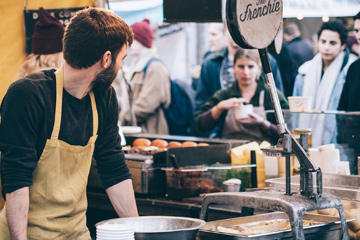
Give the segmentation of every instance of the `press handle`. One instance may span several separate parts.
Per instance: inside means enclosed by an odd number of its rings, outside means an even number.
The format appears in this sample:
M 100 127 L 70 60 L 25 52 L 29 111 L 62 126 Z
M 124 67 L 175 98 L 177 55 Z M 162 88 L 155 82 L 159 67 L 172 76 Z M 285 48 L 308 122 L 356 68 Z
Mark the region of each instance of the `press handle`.
M 170 154 L 169 157 L 170 160 L 175 169 L 180 169 L 180 167 L 178 163 L 174 154 Z
M 236 204 L 234 201 L 234 195 L 237 195 L 234 193 L 209 193 L 211 194 L 207 194 L 203 200 L 200 215 L 200 219 L 207 221 L 208 208 L 210 207 L 210 205 L 216 204 L 227 205 L 227 206 Z

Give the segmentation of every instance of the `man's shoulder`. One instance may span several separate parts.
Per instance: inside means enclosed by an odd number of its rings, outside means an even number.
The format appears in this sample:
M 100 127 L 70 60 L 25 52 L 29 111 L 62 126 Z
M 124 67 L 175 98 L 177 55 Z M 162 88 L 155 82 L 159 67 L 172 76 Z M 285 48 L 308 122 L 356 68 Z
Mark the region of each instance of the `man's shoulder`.
M 346 81 L 352 84 L 354 84 L 359 85 L 360 75 L 360 59 L 358 59 L 352 63 L 351 64 L 348 69 L 347 72 Z
M 228 56 L 228 52 L 227 48 L 214 52 L 212 52 L 208 53 L 204 59 L 204 63 L 208 63 L 221 61 Z
M 301 38 L 297 38 L 297 39 L 292 41 L 287 44 L 290 49 L 290 51 L 296 51 L 301 52 L 305 50 L 313 49 L 313 47 L 311 41 L 308 39 Z
M 101 103 L 101 105 L 105 105 L 107 109 L 107 107 L 115 102 L 117 103 L 117 98 L 115 90 L 113 86 L 110 86 L 108 90 L 104 91 L 95 91 L 94 89 L 94 93 L 96 101 L 98 104 Z
M 36 91 L 37 92 L 50 84 L 55 84 L 54 73 L 54 71 L 44 71 L 46 72 L 42 72 L 32 73 L 28 75 L 21 79 L 17 80 L 10 85 L 8 92 L 9 92 L 16 91 L 14 92 L 21 91 L 24 95 L 24 93 L 28 93 Z
M 360 72 L 360 58 L 358 59 L 351 64 L 349 68 L 349 72 L 351 68 L 351 72 L 352 71 Z

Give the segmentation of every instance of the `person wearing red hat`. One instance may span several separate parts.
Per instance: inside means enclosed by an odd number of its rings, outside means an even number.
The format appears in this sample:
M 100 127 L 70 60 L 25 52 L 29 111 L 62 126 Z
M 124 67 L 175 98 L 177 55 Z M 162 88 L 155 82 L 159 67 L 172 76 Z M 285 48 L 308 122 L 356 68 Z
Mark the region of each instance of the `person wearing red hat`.
M 120 81 L 126 80 L 130 85 L 131 92 L 130 97 L 131 106 L 126 114 L 120 114 L 124 118 L 118 120 L 124 125 L 130 125 L 135 123 L 142 128 L 143 132 L 158 134 L 169 134 L 169 130 L 162 107 L 168 107 L 171 101 L 170 80 L 168 72 L 164 64 L 160 59 L 156 49 L 153 45 L 154 33 L 150 26 L 148 19 L 132 24 L 131 27 L 134 33 L 134 42 L 129 50 L 129 54 L 134 60 L 128 65 L 124 66 L 123 73 L 118 76 L 124 77 Z M 136 120 L 133 120 L 134 115 Z
M 62 65 L 63 61 L 62 51 L 63 49 L 62 45 L 62 41 L 64 33 L 64 27 L 57 18 L 54 17 L 42 7 L 38 11 L 39 15 L 39 19 L 36 23 L 34 28 L 34 32 L 32 36 L 32 52 L 26 59 L 19 69 L 19 70 L 15 78 L 16 80 L 22 78 L 30 73 L 38 71 L 42 69 L 53 68 L 57 69 Z
M 64 64 L 56 71 L 52 69 L 30 74 L 14 82 L 9 88 L 3 100 L 0 110 L 1 119 L 0 126 L 1 174 L 2 195 L 6 198 L 5 206 L 0 212 L 0 240 L 52 239 L 65 240 L 71 239 L 92 240 L 86 224 L 87 199 L 86 192 L 89 173 L 94 159 L 103 185 L 112 204 L 119 217 L 134 217 L 138 215 L 130 172 L 126 164 L 124 154 L 121 148 L 117 123 L 118 113 L 116 94 L 111 85 L 127 54 L 127 48 L 133 43 L 133 31 L 120 17 L 108 10 L 97 8 L 87 8 L 76 13 L 66 28 L 63 41 Z

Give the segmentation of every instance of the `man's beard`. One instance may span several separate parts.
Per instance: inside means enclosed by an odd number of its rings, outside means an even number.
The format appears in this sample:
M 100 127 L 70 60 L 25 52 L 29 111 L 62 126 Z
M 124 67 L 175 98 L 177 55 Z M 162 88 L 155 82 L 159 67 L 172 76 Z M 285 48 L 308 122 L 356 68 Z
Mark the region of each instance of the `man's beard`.
M 107 68 L 102 71 L 96 76 L 92 82 L 92 89 L 98 91 L 107 91 L 110 87 L 114 80 L 117 75 L 117 71 L 115 69 L 115 61 L 112 61 L 111 65 Z

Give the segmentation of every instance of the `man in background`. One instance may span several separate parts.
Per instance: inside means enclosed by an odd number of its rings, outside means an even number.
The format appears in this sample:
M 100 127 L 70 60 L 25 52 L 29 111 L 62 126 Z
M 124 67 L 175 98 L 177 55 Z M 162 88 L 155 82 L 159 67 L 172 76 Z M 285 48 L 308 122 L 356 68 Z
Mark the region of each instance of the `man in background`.
M 289 22 L 284 25 L 283 36 L 290 55 L 293 59 L 296 64 L 295 68 L 298 69 L 303 63 L 312 59 L 314 55 L 313 51 L 314 51 L 311 41 L 307 39 L 303 39 L 301 36 L 301 33 L 297 24 L 293 22 Z

